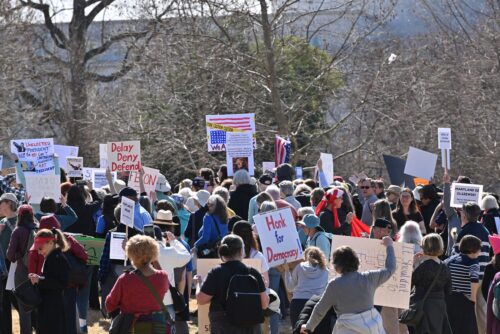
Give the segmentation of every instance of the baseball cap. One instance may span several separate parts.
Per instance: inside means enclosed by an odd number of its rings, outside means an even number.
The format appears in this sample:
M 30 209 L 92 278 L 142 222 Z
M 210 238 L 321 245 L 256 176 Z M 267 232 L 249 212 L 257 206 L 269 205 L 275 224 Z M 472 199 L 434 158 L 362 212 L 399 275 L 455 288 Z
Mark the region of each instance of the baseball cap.
M 125 187 L 119 192 L 119 196 L 122 197 L 122 196 L 129 197 L 137 197 L 137 195 L 138 195 L 136 190 L 130 187 Z
M 61 227 L 60 223 L 54 215 L 49 215 L 41 217 L 39 227 L 39 229 L 51 229 L 53 228 L 60 229 Z
M 270 185 L 273 183 L 273 179 L 270 175 L 266 174 L 264 174 L 259 178 L 258 182 L 261 184 L 269 186 Z
M 204 188 L 205 186 L 205 179 L 201 177 L 195 177 L 192 181 L 192 185 L 199 188 Z

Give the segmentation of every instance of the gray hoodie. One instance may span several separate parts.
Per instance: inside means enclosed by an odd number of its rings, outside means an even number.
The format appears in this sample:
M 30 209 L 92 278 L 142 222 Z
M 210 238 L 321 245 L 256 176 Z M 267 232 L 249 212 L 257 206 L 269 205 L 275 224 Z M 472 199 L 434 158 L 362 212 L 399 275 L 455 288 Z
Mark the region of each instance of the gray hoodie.
M 328 268 L 322 269 L 318 266 L 314 266 L 307 262 L 302 262 L 294 268 L 292 272 L 286 270 L 285 277 L 285 283 L 288 290 L 293 292 L 293 299 L 309 299 L 315 295 L 322 295 L 328 283 Z

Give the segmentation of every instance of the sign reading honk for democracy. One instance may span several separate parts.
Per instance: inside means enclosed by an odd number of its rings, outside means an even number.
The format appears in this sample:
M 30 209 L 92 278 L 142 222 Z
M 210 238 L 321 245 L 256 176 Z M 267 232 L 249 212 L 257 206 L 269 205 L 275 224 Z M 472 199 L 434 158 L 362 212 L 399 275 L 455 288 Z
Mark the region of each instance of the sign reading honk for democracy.
M 108 142 L 107 145 L 108 167 L 113 171 L 123 172 L 124 171 L 139 171 L 141 166 L 141 156 L 140 141 L 125 141 L 123 142 Z

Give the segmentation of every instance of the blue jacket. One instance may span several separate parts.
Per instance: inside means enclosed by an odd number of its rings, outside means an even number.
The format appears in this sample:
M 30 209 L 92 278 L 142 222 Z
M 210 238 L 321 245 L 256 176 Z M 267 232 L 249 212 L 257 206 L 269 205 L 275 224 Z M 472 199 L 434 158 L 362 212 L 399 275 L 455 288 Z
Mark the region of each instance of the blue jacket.
M 202 227 L 198 233 L 199 239 L 195 243 L 195 247 L 196 247 L 217 241 L 218 238 L 221 239 L 228 234 L 228 225 L 221 222 L 219 218 L 213 215 L 206 214 L 203 219 L 203 223 Z M 216 223 L 219 228 L 220 233 L 219 235 L 217 229 L 215 225 Z
M 61 230 L 64 231 L 78 220 L 78 217 L 74 211 L 70 206 L 67 206 L 62 209 L 67 213 L 65 215 L 55 214 L 54 215 L 61 225 Z M 52 215 L 52 213 L 44 213 L 38 212 L 35 214 L 35 218 L 39 221 L 40 221 L 42 217 Z

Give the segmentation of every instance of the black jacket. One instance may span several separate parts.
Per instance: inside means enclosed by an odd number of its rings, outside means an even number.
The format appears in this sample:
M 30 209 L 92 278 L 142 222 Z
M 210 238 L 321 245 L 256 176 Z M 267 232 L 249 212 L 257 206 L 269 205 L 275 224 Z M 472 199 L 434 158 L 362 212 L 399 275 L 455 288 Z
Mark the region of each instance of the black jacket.
M 500 231 L 498 231 L 496 226 L 495 217 L 500 220 L 500 211 L 497 209 L 489 209 L 485 214 L 482 219 L 482 221 L 483 225 L 487 228 L 490 234 L 499 234 Z
M 82 205 L 78 205 L 75 203 L 68 203 L 75 212 L 78 217 L 77 221 L 66 229 L 65 232 L 76 233 L 81 233 L 85 235 L 91 236 L 95 236 L 96 224 L 93 217 L 96 212 L 101 208 L 101 201 L 98 197 L 96 192 L 93 189 L 90 193 L 92 197 L 92 202 Z
M 191 214 L 185 231 L 185 235 L 189 240 L 189 245 L 191 248 L 195 245 L 194 244 L 198 238 L 198 233 L 201 228 L 203 224 L 203 219 L 205 215 L 208 211 L 208 207 L 204 206 L 195 212 Z
M 235 190 L 230 193 L 230 199 L 228 205 L 234 212 L 244 220 L 248 220 L 249 203 L 252 197 L 253 197 L 257 194 L 255 186 L 248 184 L 240 185 Z
M 307 301 L 298 318 L 298 320 L 294 326 L 293 334 L 300 334 L 300 330 L 302 325 L 306 324 L 310 317 L 312 313 L 314 308 L 321 298 L 321 296 L 314 296 Z M 336 315 L 333 306 L 323 319 L 312 333 L 315 334 L 331 334 L 336 320 Z

